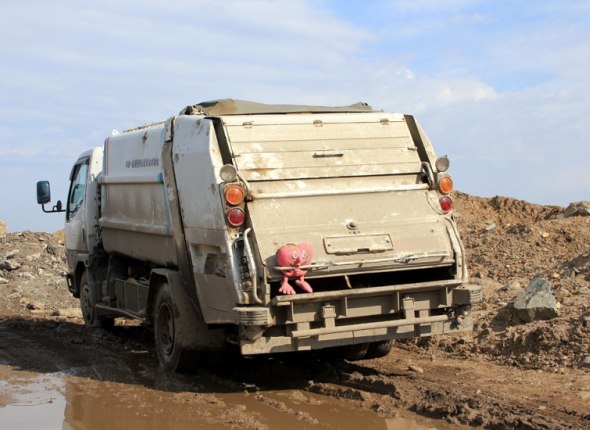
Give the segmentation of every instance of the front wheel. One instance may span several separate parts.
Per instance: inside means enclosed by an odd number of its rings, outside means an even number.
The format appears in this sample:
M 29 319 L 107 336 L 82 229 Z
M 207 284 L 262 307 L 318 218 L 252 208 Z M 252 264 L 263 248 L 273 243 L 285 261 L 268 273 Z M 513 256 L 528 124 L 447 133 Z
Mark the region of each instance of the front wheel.
M 183 350 L 179 344 L 178 333 L 178 329 L 175 317 L 175 307 L 172 298 L 170 287 L 166 282 L 160 286 L 155 298 L 154 315 L 154 329 L 155 347 L 159 362 L 161 367 L 170 371 L 194 371 L 198 366 L 201 354 L 195 351 L 189 351 Z
M 85 325 L 89 327 L 109 329 L 114 326 L 114 317 L 102 317 L 98 315 L 95 305 L 98 301 L 98 293 L 93 284 L 89 283 L 87 271 L 84 271 L 80 279 L 80 305 Z

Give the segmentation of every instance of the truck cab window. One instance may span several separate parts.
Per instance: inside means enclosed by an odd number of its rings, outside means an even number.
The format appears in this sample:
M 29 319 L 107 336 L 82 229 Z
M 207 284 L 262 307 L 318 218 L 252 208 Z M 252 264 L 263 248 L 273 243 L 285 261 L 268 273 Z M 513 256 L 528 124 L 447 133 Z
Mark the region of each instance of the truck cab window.
M 70 186 L 67 209 L 67 218 L 68 220 L 72 218 L 78 210 L 84 200 L 85 193 L 88 175 L 88 162 L 87 162 L 74 166 L 74 170 L 71 177 L 73 178 Z

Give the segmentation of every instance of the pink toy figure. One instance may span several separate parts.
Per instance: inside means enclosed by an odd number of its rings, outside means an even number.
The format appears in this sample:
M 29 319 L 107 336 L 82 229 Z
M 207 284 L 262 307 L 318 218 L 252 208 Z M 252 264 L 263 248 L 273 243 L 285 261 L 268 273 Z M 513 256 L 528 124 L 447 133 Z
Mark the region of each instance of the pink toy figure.
M 312 245 L 306 242 L 296 244 L 290 243 L 279 248 L 276 254 L 276 259 L 278 267 L 290 267 L 290 270 L 283 270 L 283 278 L 278 292 L 289 295 L 297 294 L 295 290 L 288 282 L 290 277 L 296 277 L 295 283 L 302 291 L 309 293 L 314 292 L 309 284 L 303 279 L 308 270 L 302 270 L 298 267 L 309 264 L 312 258 Z

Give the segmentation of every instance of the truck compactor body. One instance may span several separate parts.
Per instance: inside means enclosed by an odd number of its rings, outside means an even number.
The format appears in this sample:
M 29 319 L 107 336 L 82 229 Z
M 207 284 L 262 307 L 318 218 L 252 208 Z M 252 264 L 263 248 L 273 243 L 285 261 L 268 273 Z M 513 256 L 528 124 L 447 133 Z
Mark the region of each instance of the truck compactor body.
M 72 167 L 67 204 L 54 206 L 53 211 L 64 211 L 69 291 L 80 300 L 86 325 L 108 327 L 116 317 L 137 318 L 154 327 L 156 351 L 161 365 L 169 370 L 193 367 L 201 353 L 235 344 L 244 355 L 331 348 L 335 351 L 355 351 L 356 358 L 381 356 L 388 352 L 394 339 L 470 330 L 470 306 L 481 301 L 481 288 L 469 284 L 464 251 L 452 214 L 452 182 L 446 157 L 437 158 L 427 136 L 412 116 L 375 111 L 363 103 L 341 107 L 270 105 L 226 99 L 191 105 L 169 120 L 110 135 L 102 146 L 83 153 Z M 49 184 L 43 180 L 37 187 L 39 204 L 50 202 Z

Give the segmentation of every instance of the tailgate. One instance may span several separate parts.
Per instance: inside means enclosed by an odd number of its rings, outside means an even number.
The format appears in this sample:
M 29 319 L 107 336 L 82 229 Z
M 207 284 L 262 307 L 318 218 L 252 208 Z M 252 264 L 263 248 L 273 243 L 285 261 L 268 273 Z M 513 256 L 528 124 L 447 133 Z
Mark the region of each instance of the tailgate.
M 437 203 L 428 191 L 400 191 L 368 194 L 307 196 L 276 199 L 261 199 L 248 203 L 249 215 L 262 261 L 268 268 L 272 279 L 279 279 L 280 273 L 276 268 L 275 253 L 283 244 L 308 242 L 313 246 L 312 270 L 307 277 L 327 276 L 337 273 L 361 273 L 367 271 L 403 270 L 414 268 L 447 266 L 455 264 L 455 256 L 450 236 L 455 233 L 449 228 L 447 220 L 433 209 Z
M 417 149 L 412 140 L 403 114 L 377 113 L 343 114 L 254 115 L 228 116 L 222 118 L 235 163 L 242 177 L 249 181 L 306 179 L 315 178 L 348 177 L 419 173 L 422 167 Z

